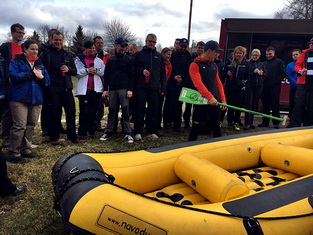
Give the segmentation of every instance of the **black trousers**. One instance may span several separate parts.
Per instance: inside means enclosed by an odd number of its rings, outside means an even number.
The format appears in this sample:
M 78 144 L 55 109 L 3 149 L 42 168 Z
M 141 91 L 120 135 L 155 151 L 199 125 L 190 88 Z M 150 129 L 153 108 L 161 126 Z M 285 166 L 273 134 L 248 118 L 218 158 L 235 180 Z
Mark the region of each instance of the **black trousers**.
M 99 102 L 100 96 L 101 98 L 101 93 L 97 93 L 93 90 L 87 90 L 86 95 L 82 95 L 78 96 L 79 102 L 79 110 L 80 108 L 79 117 L 79 122 L 78 135 L 81 136 L 87 136 L 87 133 L 91 134 L 89 135 L 94 135 L 96 130 L 95 124 L 96 114 Z
M 199 132 L 203 132 L 203 128 L 204 126 L 213 130 L 213 137 L 219 137 L 221 136 L 220 123 L 221 115 L 221 111 L 219 106 L 201 105 L 194 105 L 194 108 L 192 122 L 192 127 L 189 136 L 189 141 L 193 141 L 197 139 L 197 136 L 201 133 Z M 204 125 L 205 122 L 208 125 Z
M 10 194 L 15 191 L 16 187 L 11 181 L 8 177 L 7 172 L 7 168 L 6 161 L 2 152 L 1 150 L 0 153 L 0 196 L 6 196 Z
M 227 104 L 232 105 L 238 107 L 243 107 L 244 97 L 244 90 L 238 89 L 233 89 L 226 86 L 225 88 L 225 92 L 227 101 Z M 227 119 L 228 123 L 232 124 L 233 123 L 241 123 L 240 117 L 241 113 L 241 111 L 229 108 L 227 111 Z
M 276 117 L 280 117 L 279 105 L 281 86 L 281 84 L 280 84 L 278 85 L 277 85 L 269 87 L 263 87 L 262 98 L 263 111 L 261 111 L 265 114 L 270 115 L 270 111 L 272 110 L 272 115 Z M 269 118 L 263 117 L 263 123 L 268 125 L 269 123 Z M 274 125 L 278 125 L 280 121 L 276 120 L 272 120 L 272 121 Z
M 134 92 L 136 105 L 135 103 L 134 124 L 134 131 L 135 135 L 138 134 L 142 134 L 145 120 L 144 118 L 146 113 L 146 127 L 148 134 L 158 134 L 158 111 L 159 99 L 160 93 L 159 95 L 159 90 L 143 89 L 136 89 Z M 146 108 L 146 103 L 147 105 L 147 111 Z
M 48 128 L 49 136 L 51 140 L 55 140 L 59 139 L 59 128 L 60 118 L 59 113 L 63 106 L 65 111 L 67 128 L 67 136 L 69 140 L 73 140 L 77 139 L 76 129 L 75 122 L 76 114 L 76 110 L 75 103 L 73 95 L 72 90 L 65 89 L 61 87 L 49 86 L 48 89 L 48 94 L 49 116 L 49 124 Z
M 288 117 L 290 118 L 292 117 L 292 113 L 294 108 L 295 102 L 295 96 L 297 87 L 292 87 L 294 88 L 290 88 L 289 91 L 289 112 Z
M 45 87 L 43 89 L 43 101 L 40 118 L 41 126 L 42 131 L 48 131 L 49 121 L 49 109 L 48 100 L 49 95 L 47 89 L 49 88 Z M 59 112 L 59 117 L 60 121 L 59 126 L 59 130 L 62 130 L 63 128 L 61 121 L 62 113 L 62 109 L 60 109 Z
M 295 97 L 295 103 L 291 119 L 290 127 L 299 127 L 303 124 L 304 126 L 308 126 L 313 125 L 313 84 L 298 84 L 297 87 Z
M 178 86 L 170 84 L 168 84 L 167 88 L 165 101 L 164 106 L 164 123 L 169 124 L 173 122 L 173 129 L 177 129 L 181 128 L 182 110 L 182 102 L 178 100 L 182 88 Z
M 248 87 L 245 92 L 245 97 L 244 101 L 245 105 L 244 106 L 246 109 L 258 112 L 258 108 L 259 100 L 260 100 L 263 88 L 262 86 L 257 86 L 259 87 Z M 245 112 L 245 125 L 253 125 L 254 117 L 254 115 L 249 113 Z
M 104 101 L 102 97 L 100 97 L 100 99 L 98 101 L 98 105 L 96 113 L 95 122 L 96 128 L 99 129 L 101 128 L 101 121 L 104 115 Z

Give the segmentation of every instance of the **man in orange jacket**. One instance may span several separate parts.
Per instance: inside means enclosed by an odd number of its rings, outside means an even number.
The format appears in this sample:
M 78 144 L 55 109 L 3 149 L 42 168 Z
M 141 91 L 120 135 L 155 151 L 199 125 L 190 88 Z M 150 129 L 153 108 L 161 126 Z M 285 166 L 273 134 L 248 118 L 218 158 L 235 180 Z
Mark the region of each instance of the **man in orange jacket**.
M 313 125 L 313 37 L 309 43 L 309 49 L 303 50 L 295 65 L 294 69 L 298 73 L 297 84 L 297 88 L 295 96 L 295 102 L 293 111 L 291 119 L 290 127 L 300 127 L 302 122 L 304 126 L 308 126 Z
M 193 119 L 192 128 L 189 137 L 189 141 L 193 141 L 196 140 L 203 126 L 202 124 L 208 120 L 210 125 L 213 131 L 213 137 L 217 137 L 221 136 L 220 125 L 219 126 L 220 121 L 221 109 L 223 110 L 227 109 L 224 106 L 220 108 L 218 105 L 218 101 L 226 104 L 226 100 L 224 92 L 223 86 L 220 79 L 218 74 L 218 70 L 217 66 L 214 61 L 219 51 L 223 51 L 219 47 L 217 42 L 211 40 L 206 43 L 204 47 L 204 53 L 196 58 L 191 64 L 189 70 L 190 76 L 194 86 L 205 98 L 209 101 L 210 105 L 196 105 L 193 114 Z

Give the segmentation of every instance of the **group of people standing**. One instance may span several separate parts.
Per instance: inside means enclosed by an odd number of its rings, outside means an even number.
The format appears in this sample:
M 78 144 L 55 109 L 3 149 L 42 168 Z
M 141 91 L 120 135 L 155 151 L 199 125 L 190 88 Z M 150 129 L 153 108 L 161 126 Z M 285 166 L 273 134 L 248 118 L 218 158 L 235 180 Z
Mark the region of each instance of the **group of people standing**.
M 8 147 L 9 154 L 6 160 L 15 163 L 22 163 L 27 158 L 34 157 L 32 150 L 32 137 L 41 111 L 41 122 L 43 133 L 49 136 L 52 145 L 60 145 L 60 133 L 64 132 L 61 122 L 62 108 L 64 108 L 66 119 L 66 132 L 68 140 L 76 144 L 84 143 L 87 138 L 95 138 L 95 132 L 101 128 L 101 122 L 104 112 L 104 103 L 109 109 L 106 131 L 99 139 L 105 141 L 113 135 L 117 128 L 119 108 L 122 113 L 122 128 L 127 142 L 142 141 L 145 127 L 147 132 L 146 138 L 158 139 L 162 128 L 167 132 L 182 132 L 182 118 L 187 129 L 193 121 L 189 136 L 190 141 L 196 140 L 205 127 L 213 131 L 213 137 L 221 137 L 221 126 L 226 110 L 224 106 L 218 106 L 222 103 L 257 111 L 260 97 L 262 99 L 263 113 L 279 117 L 279 100 L 282 80 L 286 77 L 284 62 L 275 56 L 275 49 L 271 47 L 266 48 L 266 61 L 260 62 L 261 53 L 259 49 L 252 50 L 250 59 L 247 58 L 247 48 L 240 46 L 236 47 L 231 57 L 223 64 L 219 59 L 219 55 L 222 50 L 216 41 L 201 42 L 197 43 L 197 52 L 190 54 L 188 50 L 188 39 L 175 39 L 174 50 L 166 47 L 160 53 L 156 51 L 157 35 L 148 33 L 145 40 L 145 45 L 139 52 L 135 44 L 129 44 L 125 38 L 116 38 L 114 45 L 115 53 L 111 55 L 103 51 L 103 39 L 98 36 L 92 41 L 85 41 L 83 53 L 74 56 L 63 48 L 63 34 L 55 29 L 49 31 L 49 42 L 40 46 L 35 41 L 28 39 L 22 44 L 25 33 L 22 24 L 12 24 L 11 29 L 12 41 L 2 44 L 0 48 L 0 98 L 1 136 L 4 140 L 3 147 Z M 310 47 L 301 54 L 299 49 L 291 51 L 294 61 L 287 66 L 287 77 L 291 83 L 290 91 L 290 127 L 313 124 L 313 95 L 313 37 L 310 42 Z M 210 105 L 186 105 L 183 114 L 182 103 L 178 100 L 182 87 L 196 89 L 209 101 Z M 25 187 L 13 185 L 7 177 L 6 165 L 0 152 L 0 188 L 5 189 L 0 196 L 17 195 L 25 191 Z M 228 126 L 232 126 L 236 130 L 240 130 L 241 124 L 246 130 L 255 128 L 253 115 L 245 112 L 244 125 L 241 121 L 240 111 L 228 108 L 227 115 Z M 79 127 L 76 133 L 76 112 L 74 95 L 79 99 Z M 269 118 L 264 118 L 259 127 L 269 127 Z M 75 76 L 78 80 L 75 93 L 71 76 Z M 279 121 L 273 120 L 274 128 L 279 128 Z M 134 130 L 132 130 L 130 123 L 132 118 L 134 122 Z
M 266 48 L 266 61 L 260 62 L 261 51 L 257 49 L 250 51 L 251 59 L 247 58 L 247 48 L 237 45 L 229 59 L 223 63 L 218 59 L 221 49 L 215 41 L 197 43 L 197 52 L 191 54 L 188 50 L 189 41 L 185 38 L 175 39 L 174 50 L 164 47 L 160 54 L 156 49 L 157 35 L 148 33 L 145 40 L 145 45 L 139 52 L 135 44 L 129 44 L 125 38 L 120 37 L 115 39 L 113 56 L 103 51 L 104 41 L 99 35 L 92 40 L 84 43 L 84 52 L 75 56 L 63 48 L 63 34 L 56 29 L 49 30 L 49 42 L 40 46 L 34 41 L 28 39 L 22 44 L 24 34 L 24 27 L 18 23 L 11 26 L 12 41 L 3 44 L 0 49 L 1 56 L 2 89 L 0 89 L 0 112 L 3 112 L 1 122 L 3 143 L 9 147 L 9 161 L 22 163 L 25 157 L 33 157 L 31 146 L 33 132 L 41 110 L 41 123 L 44 134 L 49 136 L 52 145 L 60 145 L 60 134 L 65 131 L 69 140 L 76 144 L 83 143 L 89 138 L 95 138 L 96 130 L 102 130 L 101 121 L 104 114 L 104 102 L 108 107 L 108 118 L 106 130 L 99 140 L 107 140 L 115 133 L 118 122 L 118 114 L 121 108 L 122 116 L 121 121 L 125 141 L 130 142 L 143 140 L 145 126 L 148 138 L 158 139 L 162 128 L 166 133 L 174 131 L 183 133 L 182 120 L 185 128 L 189 128 L 192 119 L 192 128 L 190 132 L 189 140 L 195 140 L 203 127 L 212 129 L 214 137 L 221 136 L 220 129 L 226 111 L 210 107 L 210 111 L 203 110 L 199 107 L 186 104 L 183 114 L 182 103 L 178 100 L 182 87 L 186 87 L 196 89 L 213 104 L 221 102 L 255 111 L 258 111 L 259 99 L 262 99 L 263 113 L 279 117 L 279 101 L 281 82 L 286 76 L 284 62 L 275 56 L 275 49 L 271 47 Z M 227 109 L 227 124 L 237 130 L 242 126 L 246 130 L 255 128 L 253 115 L 245 113 L 244 123 L 241 122 L 241 114 L 239 110 Z M 76 112 L 74 95 L 79 99 L 79 127 L 76 133 Z M 294 119 L 290 115 L 291 121 L 290 126 L 297 126 L 299 121 L 296 115 L 301 115 L 301 111 L 296 109 Z M 306 76 L 310 78 L 310 71 L 305 68 L 296 72 L 296 76 Z M 61 123 L 62 108 L 64 108 L 66 120 L 66 132 Z M 269 127 L 269 118 L 264 118 L 259 127 Z M 297 95 L 293 89 L 290 96 L 297 97 L 290 100 L 304 99 L 299 97 L 304 91 Z M 75 93 L 72 79 L 73 75 L 78 79 Z M 279 121 L 273 120 L 274 128 L 279 128 Z M 131 118 L 134 123 L 134 131 L 130 124 Z M 301 109 L 302 105 L 294 105 Z

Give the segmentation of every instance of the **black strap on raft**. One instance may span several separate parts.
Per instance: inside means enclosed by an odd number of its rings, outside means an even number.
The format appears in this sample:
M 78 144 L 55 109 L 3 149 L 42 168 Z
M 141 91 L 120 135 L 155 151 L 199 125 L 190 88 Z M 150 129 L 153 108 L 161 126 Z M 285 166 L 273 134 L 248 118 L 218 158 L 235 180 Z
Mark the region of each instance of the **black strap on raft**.
M 311 197 L 308 197 L 308 201 L 311 207 L 313 208 L 313 196 L 309 196 Z
M 252 218 L 244 218 L 243 221 L 243 223 L 248 235 L 263 235 L 263 232 L 259 223 L 257 220 L 258 219 Z

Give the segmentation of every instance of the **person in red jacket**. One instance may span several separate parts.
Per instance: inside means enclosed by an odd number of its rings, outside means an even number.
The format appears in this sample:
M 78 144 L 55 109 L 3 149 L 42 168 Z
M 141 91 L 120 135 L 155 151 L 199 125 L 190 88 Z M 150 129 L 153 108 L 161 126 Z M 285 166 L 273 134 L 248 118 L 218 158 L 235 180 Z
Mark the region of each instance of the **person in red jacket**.
M 312 37 L 309 43 L 309 49 L 303 50 L 295 65 L 294 70 L 298 73 L 297 84 L 297 88 L 295 96 L 295 102 L 293 111 L 291 119 L 290 127 L 300 127 L 303 122 L 303 126 L 308 126 L 313 125 L 313 39 Z
M 211 40 L 206 43 L 204 47 L 204 53 L 196 58 L 191 64 L 189 70 L 190 76 L 194 86 L 201 94 L 204 97 L 209 101 L 210 105 L 195 105 L 195 107 L 192 120 L 193 120 L 192 127 L 189 136 L 189 141 L 193 141 L 196 140 L 203 126 L 202 124 L 207 121 L 208 121 L 213 131 L 213 137 L 221 137 L 220 124 L 221 109 L 223 110 L 227 109 L 224 106 L 220 108 L 218 105 L 218 101 L 226 104 L 226 100 L 224 92 L 223 86 L 220 79 L 218 74 L 218 70 L 217 66 L 214 61 L 217 56 L 218 52 L 223 50 L 218 46 L 218 42 Z

